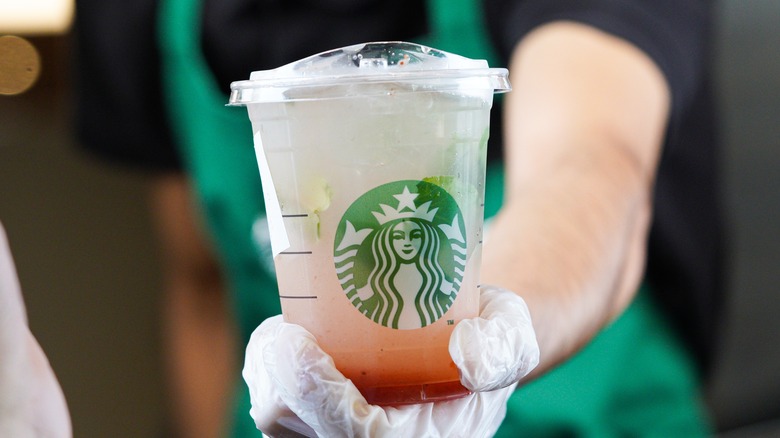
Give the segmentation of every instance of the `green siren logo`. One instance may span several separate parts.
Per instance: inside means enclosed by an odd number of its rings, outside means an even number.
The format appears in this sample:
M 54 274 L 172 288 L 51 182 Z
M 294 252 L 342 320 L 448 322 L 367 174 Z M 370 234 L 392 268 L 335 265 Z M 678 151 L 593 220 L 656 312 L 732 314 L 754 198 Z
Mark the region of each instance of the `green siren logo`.
M 396 329 L 412 329 L 424 327 L 440 319 L 453 303 L 463 278 L 466 262 L 467 247 L 463 217 L 456 202 L 449 193 L 437 185 L 422 181 L 407 180 L 385 184 L 371 190 L 360 197 L 347 209 L 339 224 L 334 243 L 334 260 L 339 281 L 349 300 L 363 315 L 384 326 Z

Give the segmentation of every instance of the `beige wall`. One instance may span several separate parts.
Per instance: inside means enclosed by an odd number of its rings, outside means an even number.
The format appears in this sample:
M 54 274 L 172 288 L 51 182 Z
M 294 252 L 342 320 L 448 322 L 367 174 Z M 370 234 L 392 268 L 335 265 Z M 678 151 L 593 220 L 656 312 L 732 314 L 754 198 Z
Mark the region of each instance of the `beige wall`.
M 65 39 L 42 38 L 32 40 L 41 51 L 45 74 L 31 91 L 16 97 L 0 96 L 0 218 L 6 229 L 27 303 L 30 323 L 61 381 L 72 415 L 76 437 L 157 437 L 164 418 L 160 373 L 157 306 L 160 284 L 155 249 L 145 203 L 145 177 L 105 166 L 79 154 L 72 138 L 69 80 L 66 76 L 69 66 L 66 60 L 68 45 Z

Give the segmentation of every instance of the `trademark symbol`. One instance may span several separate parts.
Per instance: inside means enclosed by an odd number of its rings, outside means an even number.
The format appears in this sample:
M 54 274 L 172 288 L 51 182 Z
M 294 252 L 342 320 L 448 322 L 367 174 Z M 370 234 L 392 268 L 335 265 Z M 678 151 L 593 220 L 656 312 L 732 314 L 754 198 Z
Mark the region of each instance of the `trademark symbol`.
M 454 320 L 450 319 L 448 320 L 447 321 L 447 325 L 452 325 L 454 324 Z

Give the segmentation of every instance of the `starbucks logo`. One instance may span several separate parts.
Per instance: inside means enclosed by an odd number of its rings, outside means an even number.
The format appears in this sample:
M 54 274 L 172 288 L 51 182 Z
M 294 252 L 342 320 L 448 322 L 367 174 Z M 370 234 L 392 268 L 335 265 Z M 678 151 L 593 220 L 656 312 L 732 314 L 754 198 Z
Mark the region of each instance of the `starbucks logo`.
M 466 242 L 463 218 L 457 203 L 447 191 L 435 184 L 423 181 L 405 180 L 382 185 L 371 190 L 360 197 L 347 209 L 338 226 L 334 244 L 334 258 L 337 275 L 347 298 L 366 317 L 384 326 L 397 329 L 413 329 L 427 326 L 440 319 L 453 303 L 463 278 L 466 262 Z

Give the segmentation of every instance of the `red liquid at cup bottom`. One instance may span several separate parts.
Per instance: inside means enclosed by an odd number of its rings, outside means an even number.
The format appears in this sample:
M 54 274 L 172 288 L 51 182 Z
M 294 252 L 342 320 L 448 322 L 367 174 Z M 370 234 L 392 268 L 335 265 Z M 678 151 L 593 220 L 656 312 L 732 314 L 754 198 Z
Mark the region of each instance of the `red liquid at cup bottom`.
M 471 392 L 460 383 L 458 369 L 452 361 L 446 345 L 438 348 L 419 348 L 390 351 L 381 350 L 373 354 L 353 352 L 349 354 L 334 354 L 334 360 L 338 369 L 351 380 L 370 404 L 392 406 L 451 400 L 469 395 Z
M 358 388 L 366 399 L 368 403 L 375 405 L 390 406 L 394 406 L 452 400 L 464 397 L 472 393 L 458 381 L 451 381 L 428 384 L 405 386 L 394 386 L 363 388 Z

